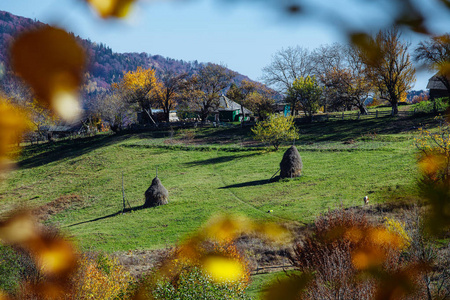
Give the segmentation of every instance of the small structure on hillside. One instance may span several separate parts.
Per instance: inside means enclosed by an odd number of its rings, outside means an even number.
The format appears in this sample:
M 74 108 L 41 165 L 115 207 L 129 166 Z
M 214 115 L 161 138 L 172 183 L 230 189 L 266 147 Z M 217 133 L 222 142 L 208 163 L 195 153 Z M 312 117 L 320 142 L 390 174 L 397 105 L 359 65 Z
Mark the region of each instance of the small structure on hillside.
M 158 206 L 168 204 L 168 193 L 167 189 L 163 186 L 157 175 L 152 181 L 152 183 L 145 193 L 145 203 L 143 207 L 145 208 Z
M 301 176 L 302 166 L 303 168 L 302 161 L 302 160 L 298 151 L 296 147 L 295 146 L 291 146 L 284 154 L 281 162 L 280 163 L 280 178 L 290 178 L 297 177 Z
M 219 104 L 216 110 L 213 111 L 214 117 L 214 121 L 232 122 L 239 121 L 250 121 L 250 115 L 254 115 L 251 111 L 237 103 L 233 101 L 224 95 L 219 96 Z

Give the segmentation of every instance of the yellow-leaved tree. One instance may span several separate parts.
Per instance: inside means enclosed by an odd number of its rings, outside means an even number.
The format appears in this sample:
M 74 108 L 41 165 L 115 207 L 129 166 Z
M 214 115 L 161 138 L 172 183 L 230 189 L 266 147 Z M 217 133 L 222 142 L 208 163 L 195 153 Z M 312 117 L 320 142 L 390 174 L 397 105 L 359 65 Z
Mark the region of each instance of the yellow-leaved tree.
M 177 100 L 182 99 L 182 94 L 185 90 L 187 86 L 188 73 L 177 73 L 173 71 L 166 71 L 161 77 L 160 81 L 158 83 L 157 91 L 155 100 L 157 105 L 163 110 L 164 114 L 164 118 L 166 122 L 169 122 L 169 115 L 171 110 L 175 108 Z
M 139 67 L 134 71 L 130 71 L 124 74 L 123 78 L 119 83 L 113 84 L 113 88 L 119 92 L 123 100 L 124 101 L 130 104 L 136 104 L 141 112 L 148 115 L 150 119 L 152 119 L 151 114 L 152 104 L 156 99 L 161 87 L 156 78 L 154 69 L 146 69 Z
M 283 141 L 295 140 L 299 138 L 299 134 L 297 129 L 294 124 L 294 118 L 291 116 L 286 117 L 277 115 L 270 115 L 268 119 L 258 122 L 255 127 L 251 129 L 254 134 L 256 139 L 261 141 L 270 143 L 277 150 Z
M 388 101 L 392 107 L 392 115 L 398 115 L 398 103 L 406 100 L 406 96 L 407 92 L 415 81 L 415 69 L 412 63 L 408 52 L 409 44 L 401 41 L 401 33 L 396 26 L 388 30 L 380 31 L 375 38 L 369 38 L 368 43 L 371 47 L 359 47 L 359 54 L 361 59 L 367 67 L 366 70 L 369 78 L 377 89 L 378 98 Z

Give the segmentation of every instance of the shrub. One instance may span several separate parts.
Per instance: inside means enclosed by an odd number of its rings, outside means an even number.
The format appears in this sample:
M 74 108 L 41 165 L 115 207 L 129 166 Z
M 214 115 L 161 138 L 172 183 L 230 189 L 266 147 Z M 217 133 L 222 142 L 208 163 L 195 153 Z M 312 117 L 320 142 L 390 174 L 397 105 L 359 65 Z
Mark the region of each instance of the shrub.
M 445 102 L 444 103 L 445 98 L 437 98 L 433 100 L 435 101 L 430 100 L 426 101 L 422 101 L 413 105 L 413 109 L 417 112 L 428 113 L 445 111 L 449 106 L 449 104 Z
M 162 262 L 160 267 L 153 272 L 144 281 L 145 291 L 156 299 L 212 299 L 250 299 L 246 294 L 246 290 L 249 284 L 250 274 L 246 263 L 234 244 L 230 243 L 218 243 L 209 241 L 205 241 L 194 250 L 190 245 L 178 246 L 166 260 Z
M 96 258 L 90 258 L 85 255 L 79 260 L 79 269 L 77 273 L 72 279 L 74 288 L 73 295 L 73 299 L 128 299 L 127 292 L 128 287 L 133 280 L 130 274 L 120 265 L 118 263 L 117 259 L 109 257 L 103 254 L 99 254 Z
M 200 299 L 204 300 L 227 299 L 233 300 L 244 299 L 250 299 L 245 293 L 245 291 L 241 289 L 236 285 L 232 283 L 217 283 L 208 275 L 199 268 L 197 267 L 187 267 L 181 271 L 179 275 L 175 281 L 171 281 L 165 280 L 158 282 L 152 294 L 154 299 L 175 300 L 193 300 Z
M 371 224 L 363 214 L 341 209 L 319 217 L 315 222 L 312 235 L 306 237 L 303 242 L 295 245 L 293 255 L 291 259 L 292 263 L 297 270 L 305 274 L 313 274 L 313 278 L 309 283 L 304 293 L 304 299 L 387 299 L 393 295 L 402 296 L 422 297 L 415 288 L 420 280 L 420 272 L 418 266 L 406 264 L 401 257 L 402 252 L 407 244 L 405 238 L 399 231 L 398 224 L 392 221 L 387 223 L 387 227 Z
M 0 245 L 0 289 L 9 293 L 14 292 L 19 286 L 19 282 L 21 278 L 20 274 L 22 270 L 20 263 L 18 261 L 18 254 L 16 254 L 12 248 L 5 246 Z
M 275 115 L 270 115 L 268 119 L 258 122 L 255 127 L 251 129 L 254 134 L 256 139 L 261 141 L 270 143 L 277 150 L 281 143 L 284 141 L 294 140 L 299 138 L 298 131 L 294 124 L 294 120 L 293 116 L 287 117 Z
M 21 286 L 21 282 L 26 281 L 38 281 L 39 275 L 36 267 L 29 255 L 22 251 L 17 250 L 9 246 L 1 245 L 0 243 L 0 290 L 15 295 Z

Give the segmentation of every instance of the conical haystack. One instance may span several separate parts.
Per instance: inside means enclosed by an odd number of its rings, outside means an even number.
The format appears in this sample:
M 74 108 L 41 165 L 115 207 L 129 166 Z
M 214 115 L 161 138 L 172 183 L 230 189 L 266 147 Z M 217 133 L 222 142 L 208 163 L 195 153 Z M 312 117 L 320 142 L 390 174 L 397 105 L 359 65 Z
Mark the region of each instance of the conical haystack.
M 291 146 L 284 154 L 282 160 L 280 164 L 280 178 L 290 178 L 297 177 L 301 175 L 302 167 L 302 161 L 299 153 L 296 147 L 295 146 Z
M 163 186 L 159 178 L 155 177 L 152 181 L 152 182 L 151 186 L 147 189 L 145 193 L 145 197 L 146 201 L 145 200 L 144 208 L 151 207 L 168 204 L 168 193 L 167 189 Z

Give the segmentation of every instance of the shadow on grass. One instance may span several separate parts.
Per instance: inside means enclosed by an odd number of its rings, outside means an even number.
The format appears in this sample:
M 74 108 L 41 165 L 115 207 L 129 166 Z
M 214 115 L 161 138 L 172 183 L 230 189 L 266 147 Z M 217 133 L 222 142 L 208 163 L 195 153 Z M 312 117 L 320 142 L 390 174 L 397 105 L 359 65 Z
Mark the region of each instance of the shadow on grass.
M 277 176 L 272 179 L 257 180 L 253 181 L 247 182 L 221 187 L 219 189 L 237 188 L 255 186 L 259 186 L 275 182 L 280 180 L 280 176 Z
M 133 211 L 137 211 L 150 207 L 145 207 L 142 205 L 133 207 L 129 208 L 126 208 L 115 213 L 104 216 L 89 220 L 84 221 L 69 225 L 66 227 L 72 227 L 80 225 L 94 222 L 110 218 L 117 216 L 121 214 L 126 213 Z
M 210 165 L 229 162 L 236 159 L 242 158 L 246 158 L 258 155 L 261 155 L 261 153 L 253 153 L 249 154 L 243 154 L 245 155 L 240 154 L 224 156 L 202 160 L 194 161 L 185 163 L 186 166 L 195 166 Z
M 396 134 L 414 132 L 423 124 L 436 123 L 431 115 L 427 115 L 423 116 L 403 117 L 392 117 L 388 116 L 376 118 L 356 120 L 338 120 L 325 122 L 303 123 L 299 123 L 297 124 L 301 134 L 300 135 L 299 143 L 306 142 L 311 142 L 342 141 L 359 138 L 365 135 L 374 133 L 379 134 Z
M 42 166 L 60 160 L 74 158 L 85 154 L 100 148 L 118 143 L 136 136 L 136 134 L 130 134 L 122 133 L 124 134 L 106 135 L 99 135 L 91 137 L 87 137 L 70 140 L 66 140 L 49 143 L 28 146 L 24 148 L 22 156 L 27 157 L 18 163 L 20 168 L 30 168 Z

